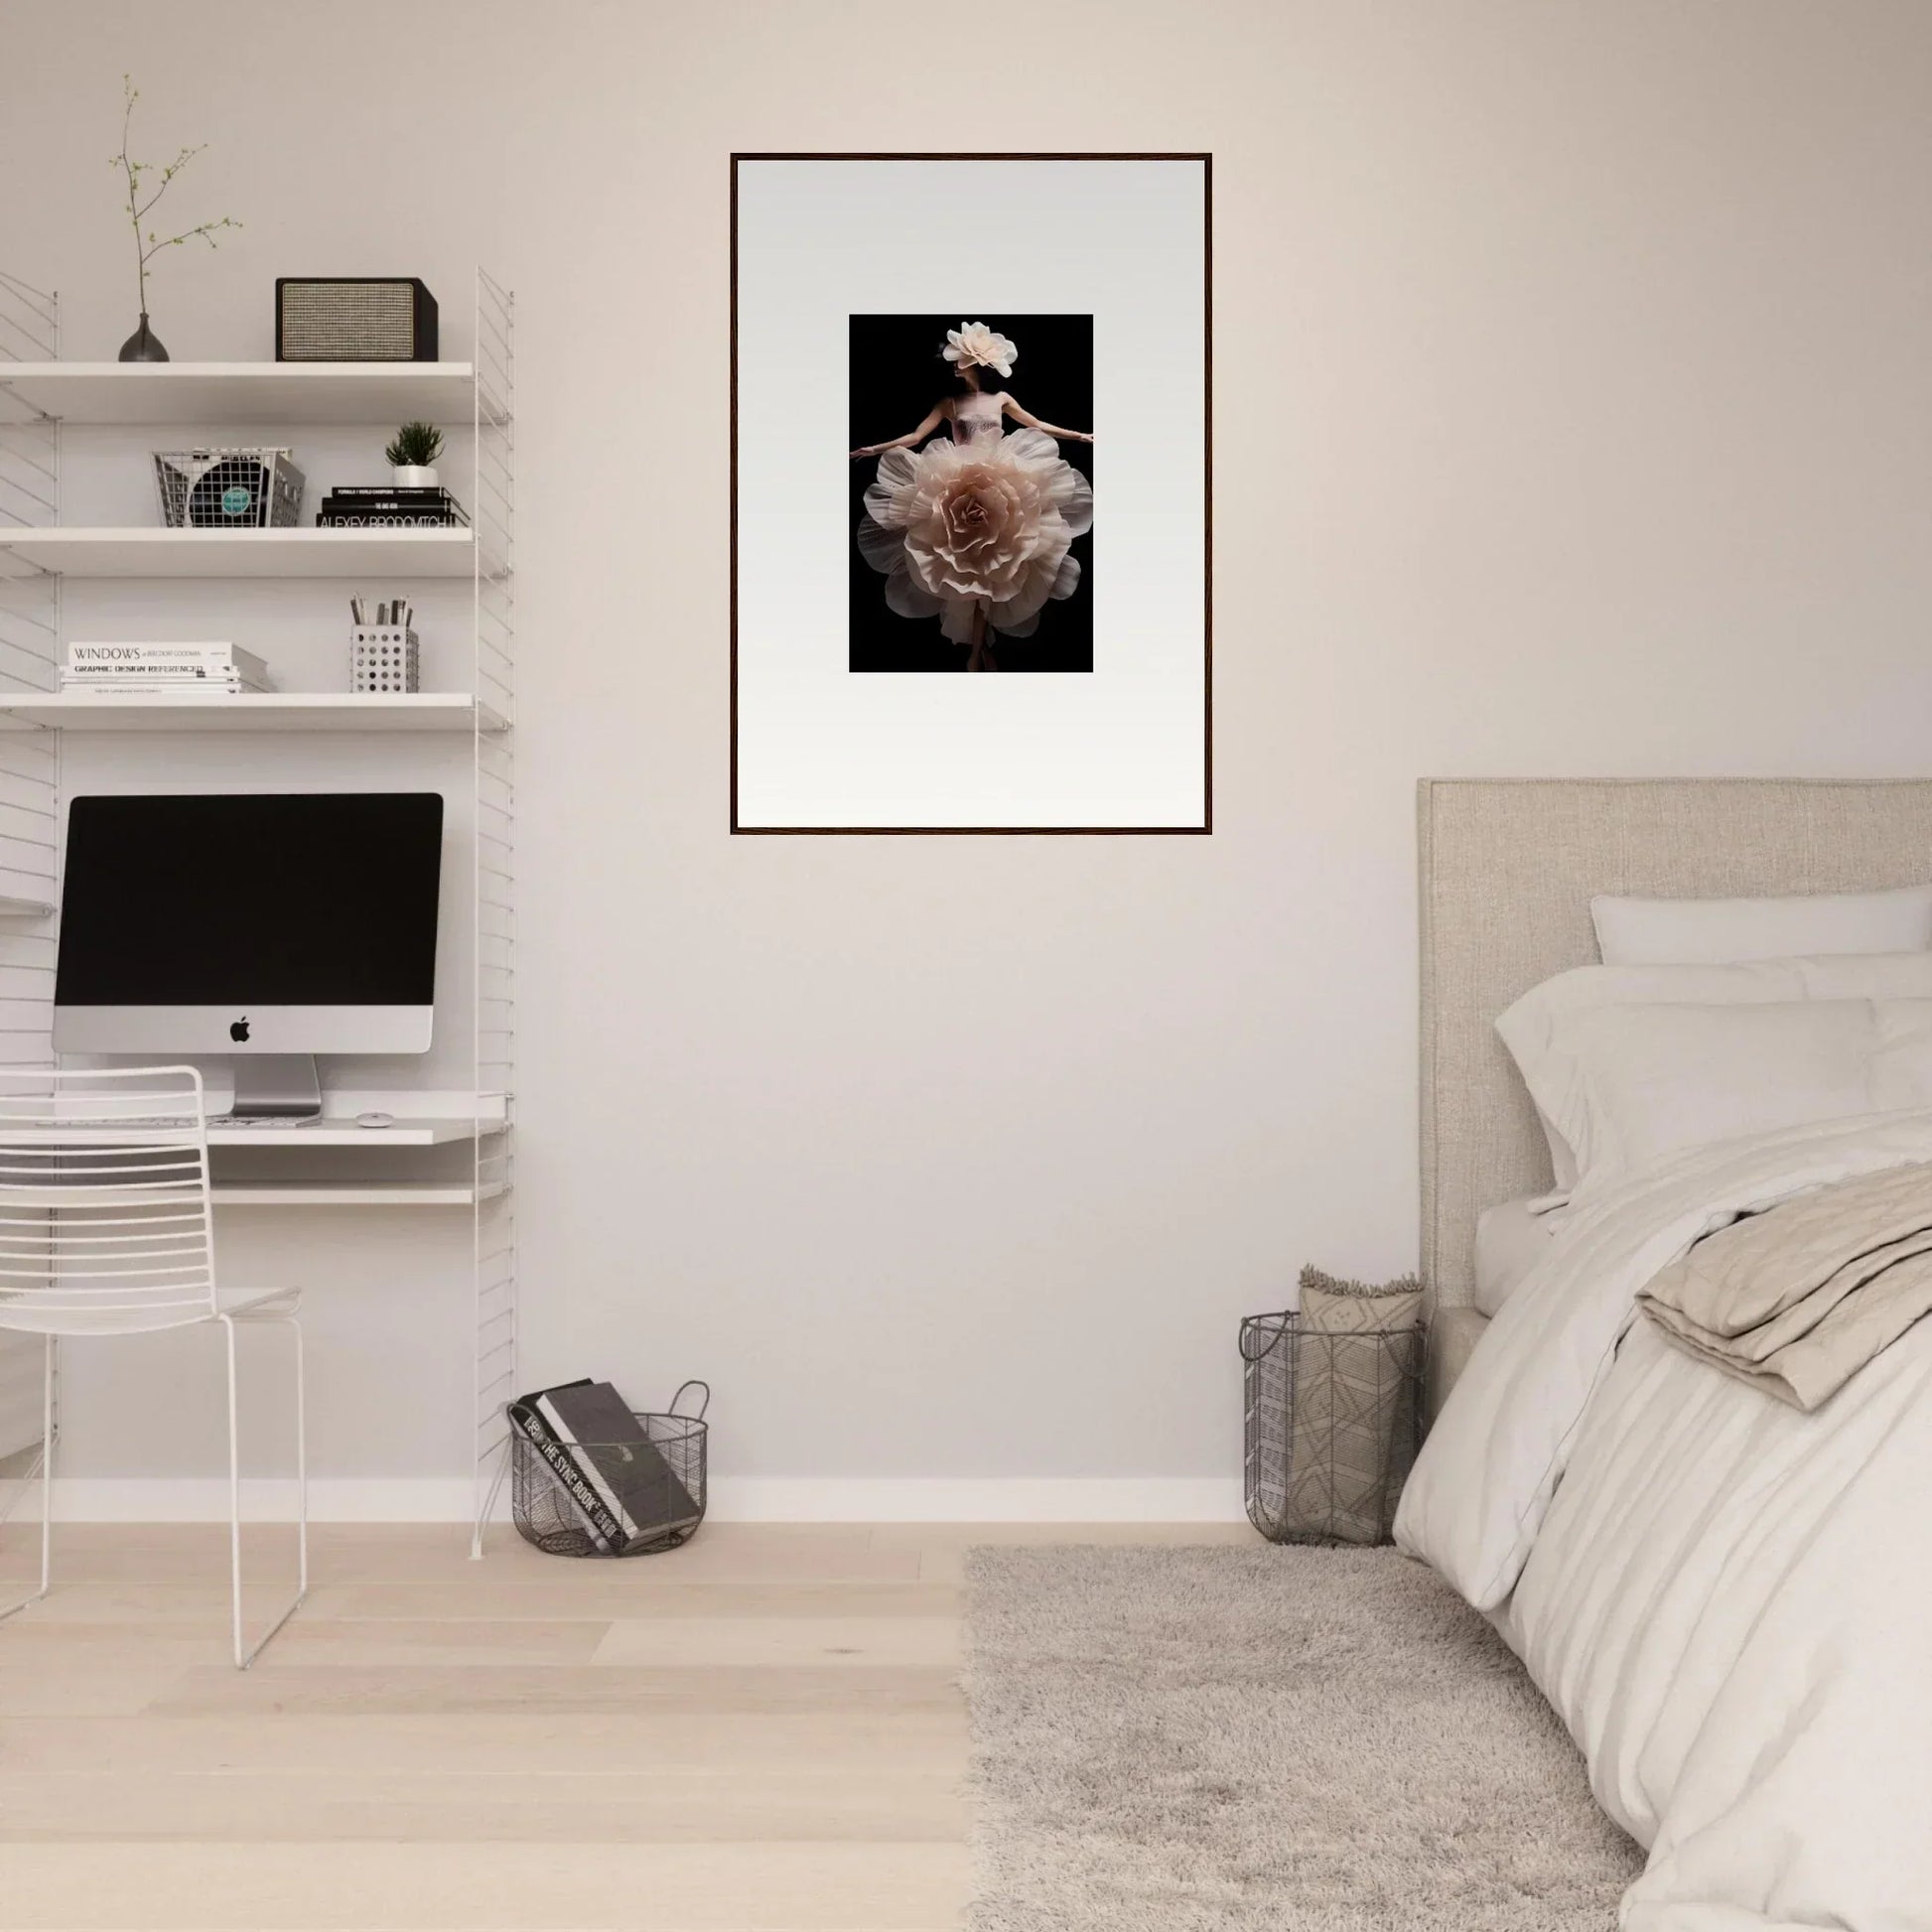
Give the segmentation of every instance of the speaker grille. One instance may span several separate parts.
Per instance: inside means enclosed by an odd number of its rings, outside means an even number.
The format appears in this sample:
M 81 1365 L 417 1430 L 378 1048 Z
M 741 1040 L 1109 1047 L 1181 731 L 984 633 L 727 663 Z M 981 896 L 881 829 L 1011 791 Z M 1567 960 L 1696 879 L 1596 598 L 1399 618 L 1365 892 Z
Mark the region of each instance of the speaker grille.
M 412 360 L 415 353 L 416 289 L 408 282 L 346 282 L 307 281 L 283 286 L 280 318 L 280 355 L 283 360 Z

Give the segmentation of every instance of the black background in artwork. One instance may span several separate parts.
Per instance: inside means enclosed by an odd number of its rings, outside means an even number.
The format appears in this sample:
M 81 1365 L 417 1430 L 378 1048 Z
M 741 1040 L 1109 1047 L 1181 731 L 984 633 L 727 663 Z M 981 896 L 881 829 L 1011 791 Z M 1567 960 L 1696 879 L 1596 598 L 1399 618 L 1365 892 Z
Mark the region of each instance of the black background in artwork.
M 968 393 L 941 356 L 948 330 L 960 328 L 962 315 L 850 317 L 849 449 L 885 441 L 911 431 L 940 397 Z M 1090 316 L 991 314 L 973 310 L 962 319 L 982 321 L 1017 344 L 1012 380 L 982 369 L 982 388 L 1010 391 L 1035 417 L 1066 428 L 1092 432 L 1092 320 Z M 885 579 L 860 556 L 855 539 L 878 459 L 847 459 L 850 502 L 847 524 L 851 671 L 964 671 L 967 649 L 942 637 L 938 618 L 911 620 L 897 616 L 885 605 Z M 988 637 L 1000 671 L 1091 672 L 1093 665 L 1092 609 L 1092 531 L 1071 544 L 1083 577 L 1071 599 L 1047 602 L 1033 637 Z M 1060 455 L 1091 481 L 1093 445 L 1062 441 Z

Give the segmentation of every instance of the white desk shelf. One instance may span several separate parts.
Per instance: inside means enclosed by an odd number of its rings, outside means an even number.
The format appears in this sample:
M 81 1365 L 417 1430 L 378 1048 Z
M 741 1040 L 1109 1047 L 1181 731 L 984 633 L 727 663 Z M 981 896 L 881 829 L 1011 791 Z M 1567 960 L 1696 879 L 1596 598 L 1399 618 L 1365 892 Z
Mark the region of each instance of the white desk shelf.
M 325 1119 L 309 1123 L 294 1122 L 278 1127 L 209 1126 L 209 1149 L 250 1148 L 340 1149 L 424 1148 L 470 1141 L 478 1137 L 478 1124 L 474 1116 L 417 1119 L 398 1118 L 388 1128 L 362 1128 L 352 1119 Z M 492 1130 L 485 1122 L 485 1135 Z
M 481 1201 L 492 1199 L 504 1192 L 502 1182 L 472 1183 L 461 1181 L 226 1181 L 214 1180 L 209 1191 L 215 1207 L 473 1207 Z
M 37 694 L 0 693 L 0 725 L 11 723 L 44 729 L 109 732 L 421 732 L 500 734 L 506 727 L 502 716 L 491 708 L 462 693 L 363 694 L 347 693 L 276 693 L 206 696 L 172 693 L 109 695 L 68 691 Z
M 476 373 L 470 362 L 390 363 L 175 362 L 154 365 L 91 361 L 0 362 L 0 391 L 40 414 L 75 424 L 104 425 L 395 424 L 412 418 L 444 423 L 470 420 L 476 404 Z
M 211 1130 L 218 1208 L 371 1210 L 417 1206 L 457 1211 L 440 1225 L 462 1242 L 473 1295 L 469 1336 L 475 1391 L 468 1441 L 482 1504 L 508 1442 L 503 1406 L 519 1385 L 514 1150 L 506 1097 L 515 1086 L 514 874 L 513 298 L 488 275 L 477 272 L 470 360 L 432 363 L 118 362 L 62 360 L 60 299 L 0 269 L 0 972 L 17 1017 L 8 1058 L 53 1058 L 46 1017 L 53 1008 L 64 766 L 79 759 L 90 775 L 118 758 L 134 790 L 153 766 L 230 768 L 193 736 L 305 732 L 340 736 L 301 753 L 304 775 L 328 752 L 361 784 L 376 770 L 406 781 L 432 763 L 453 803 L 470 875 L 446 912 L 468 914 L 469 958 L 458 942 L 438 1024 L 439 1088 L 332 1097 L 334 1107 L 378 1107 L 398 1117 L 389 1129 L 359 1129 L 352 1120 Z M 443 580 L 468 618 L 469 665 L 449 655 L 451 691 L 404 695 L 293 692 L 247 695 L 61 692 L 60 667 L 79 613 L 104 606 L 137 624 L 150 609 L 169 623 L 145 634 L 184 634 L 184 613 L 221 598 L 250 604 L 299 595 L 254 587 L 305 582 L 406 588 L 417 580 Z M 401 529 L 94 527 L 63 523 L 64 448 L 79 452 L 90 470 L 121 462 L 149 487 L 153 447 L 300 442 L 305 425 L 341 431 L 335 443 L 417 418 L 453 431 L 449 481 L 466 502 L 472 526 Z M 140 734 L 171 734 L 183 743 L 141 746 Z M 451 766 L 468 742 L 467 783 Z M 65 733 L 103 734 L 69 749 Z
M 475 1116 L 397 1119 L 387 1128 L 362 1128 L 351 1118 L 329 1118 L 270 1126 L 209 1125 L 209 1150 L 246 1149 L 420 1149 L 489 1138 L 506 1130 L 500 1121 L 478 1122 Z M 118 1146 L 126 1130 L 105 1126 L 98 1129 L 12 1130 L 12 1139 L 22 1144 Z
M 467 527 L 375 530 L 308 527 L 269 529 L 177 529 L 158 527 L 69 527 L 0 528 L 0 559 L 14 559 L 41 570 L 72 578 L 468 578 L 476 570 L 476 543 Z

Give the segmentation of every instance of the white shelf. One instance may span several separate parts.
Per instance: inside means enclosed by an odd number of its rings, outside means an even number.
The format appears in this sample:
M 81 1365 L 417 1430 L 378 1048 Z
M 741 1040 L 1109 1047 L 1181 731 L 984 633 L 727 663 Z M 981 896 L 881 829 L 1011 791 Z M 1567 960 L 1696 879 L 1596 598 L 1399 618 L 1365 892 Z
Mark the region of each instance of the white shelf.
M 394 424 L 415 418 L 448 424 L 472 418 L 475 374 L 470 362 L 398 363 L 173 362 L 164 364 L 73 361 L 0 362 L 0 396 L 9 393 L 36 411 L 73 423 L 110 425 L 179 424 Z
M 269 529 L 176 529 L 153 527 L 0 529 L 0 558 L 13 557 L 41 569 L 72 577 L 133 578 L 469 577 L 476 550 L 472 530 L 460 527 L 375 530 L 308 527 Z
M 0 695 L 0 725 L 9 722 L 42 728 L 123 733 L 186 732 L 502 732 L 505 721 L 491 708 L 462 693 L 276 693 L 204 696 L 193 693 L 96 694 L 84 692 Z M 30 902 L 0 900 L 0 915 L 11 905 L 24 914 Z
M 52 916 L 55 908 L 48 902 L 0 895 L 0 918 L 40 918 Z
M 297 1122 L 275 1127 L 209 1126 L 209 1148 L 285 1148 L 401 1147 L 418 1148 L 475 1140 L 478 1131 L 475 1118 L 397 1118 L 388 1128 L 362 1128 L 352 1119 L 324 1118 L 307 1125 Z
M 494 1198 L 503 1191 L 501 1183 L 486 1183 L 481 1190 L 473 1183 L 448 1181 L 350 1182 L 346 1181 L 227 1182 L 217 1180 L 211 1184 L 210 1197 L 215 1206 L 299 1207 L 429 1206 L 469 1207 L 481 1200 Z
M 387 1128 L 362 1128 L 351 1118 L 329 1117 L 311 1122 L 292 1121 L 285 1125 L 255 1127 L 210 1125 L 207 1136 L 210 1149 L 247 1148 L 267 1149 L 306 1148 L 421 1148 L 476 1140 L 479 1129 L 475 1118 L 399 1117 Z M 38 1130 L 17 1127 L 10 1137 L 23 1144 L 119 1146 L 126 1138 L 126 1130 L 109 1126 Z M 501 1124 L 484 1121 L 482 1132 L 486 1137 L 503 1132 Z

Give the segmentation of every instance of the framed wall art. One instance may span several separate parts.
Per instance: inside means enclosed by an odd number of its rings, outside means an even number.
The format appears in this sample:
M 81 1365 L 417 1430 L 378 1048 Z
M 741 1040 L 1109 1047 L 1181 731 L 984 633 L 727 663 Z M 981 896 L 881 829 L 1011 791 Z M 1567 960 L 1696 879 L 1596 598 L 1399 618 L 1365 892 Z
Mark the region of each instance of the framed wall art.
M 739 155 L 732 160 L 732 830 L 738 833 L 1205 833 L 1211 829 L 1211 164 L 1208 155 Z

